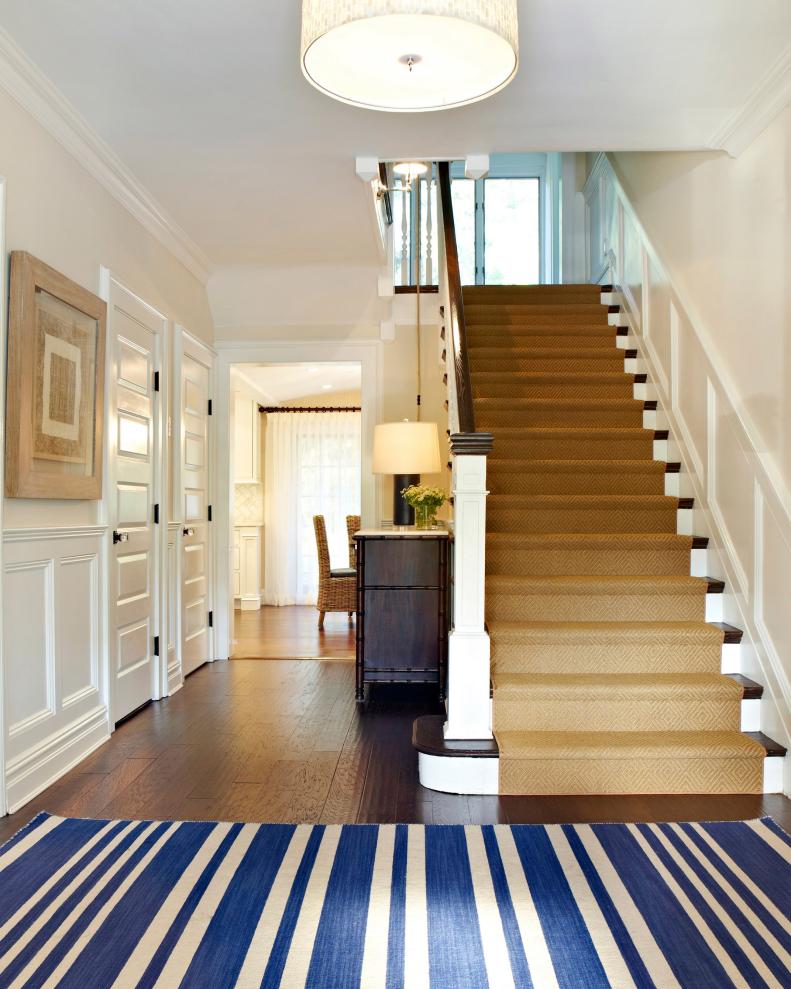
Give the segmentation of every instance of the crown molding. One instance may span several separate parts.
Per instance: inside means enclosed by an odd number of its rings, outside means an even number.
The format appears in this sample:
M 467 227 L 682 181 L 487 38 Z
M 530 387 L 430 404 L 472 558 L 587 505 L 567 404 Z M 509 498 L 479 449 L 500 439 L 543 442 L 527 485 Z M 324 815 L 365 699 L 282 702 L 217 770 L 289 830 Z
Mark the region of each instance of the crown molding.
M 47 77 L 27 56 L 5 30 L 0 27 L 0 85 L 45 129 L 151 234 L 197 278 L 205 285 L 212 270 L 211 262 L 201 249 L 167 213 L 113 151 Z
M 753 89 L 742 106 L 736 109 L 723 123 L 712 136 L 709 143 L 710 148 L 725 150 L 731 157 L 738 157 L 791 101 L 791 44 L 784 50 Z

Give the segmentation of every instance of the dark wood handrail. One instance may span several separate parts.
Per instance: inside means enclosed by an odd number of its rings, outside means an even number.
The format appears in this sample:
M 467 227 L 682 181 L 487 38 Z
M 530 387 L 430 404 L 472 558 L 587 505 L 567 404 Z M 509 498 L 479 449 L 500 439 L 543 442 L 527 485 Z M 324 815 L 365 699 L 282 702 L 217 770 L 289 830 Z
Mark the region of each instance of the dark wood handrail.
M 381 185 L 384 190 L 382 197 L 382 204 L 385 222 L 387 226 L 393 225 L 393 216 L 391 195 L 388 189 L 388 172 L 386 163 L 379 161 L 379 177 Z
M 323 406 L 319 407 L 303 406 L 296 407 L 266 406 L 258 405 L 258 412 L 263 414 L 276 413 L 329 413 L 352 412 L 360 412 L 362 407 L 356 406 L 330 407 Z
M 450 162 L 438 162 L 439 186 L 443 225 L 445 256 L 449 290 L 448 307 L 445 313 L 446 324 L 452 349 L 451 354 L 455 372 L 456 397 L 458 408 L 459 432 L 465 434 L 475 433 L 475 421 L 464 314 L 463 296 L 454 221 L 451 188 Z

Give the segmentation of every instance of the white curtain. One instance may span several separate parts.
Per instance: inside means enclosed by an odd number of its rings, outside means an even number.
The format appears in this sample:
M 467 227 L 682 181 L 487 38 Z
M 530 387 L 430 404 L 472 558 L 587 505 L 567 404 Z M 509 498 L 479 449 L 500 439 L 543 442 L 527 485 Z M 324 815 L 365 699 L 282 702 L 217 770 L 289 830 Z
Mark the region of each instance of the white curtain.
M 319 514 L 325 517 L 332 568 L 348 567 L 347 514 L 360 514 L 361 480 L 361 413 L 346 413 L 271 413 L 267 415 L 265 447 L 264 533 L 265 545 L 265 603 L 271 605 L 316 604 L 318 584 L 318 568 L 313 516 Z

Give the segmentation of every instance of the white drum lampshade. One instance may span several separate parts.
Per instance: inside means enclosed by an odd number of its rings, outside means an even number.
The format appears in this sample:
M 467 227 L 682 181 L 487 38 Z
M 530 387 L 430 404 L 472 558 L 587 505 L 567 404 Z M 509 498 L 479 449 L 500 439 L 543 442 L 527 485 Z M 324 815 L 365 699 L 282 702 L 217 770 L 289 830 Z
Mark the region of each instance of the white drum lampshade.
M 433 422 L 413 422 L 405 420 L 400 422 L 384 423 L 374 427 L 373 473 L 394 475 L 393 521 L 397 525 L 411 525 L 414 520 L 414 512 L 401 495 L 401 489 L 420 482 L 420 473 L 438 473 L 441 469 L 441 462 L 437 424 Z
M 510 82 L 518 68 L 517 0 L 303 0 L 301 58 L 303 73 L 314 86 L 331 97 L 356 106 L 385 111 L 417 112 L 444 109 L 476 102 L 496 93 Z

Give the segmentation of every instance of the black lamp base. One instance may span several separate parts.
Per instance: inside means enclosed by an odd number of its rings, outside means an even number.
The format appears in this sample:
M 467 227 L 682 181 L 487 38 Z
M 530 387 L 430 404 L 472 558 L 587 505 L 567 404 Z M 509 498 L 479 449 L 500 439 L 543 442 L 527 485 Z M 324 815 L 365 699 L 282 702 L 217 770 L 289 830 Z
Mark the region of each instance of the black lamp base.
M 394 485 L 393 508 L 393 524 L 400 526 L 409 526 L 414 524 L 415 515 L 412 507 L 408 505 L 401 494 L 402 490 L 412 485 L 420 484 L 420 474 L 397 474 L 393 476 Z

